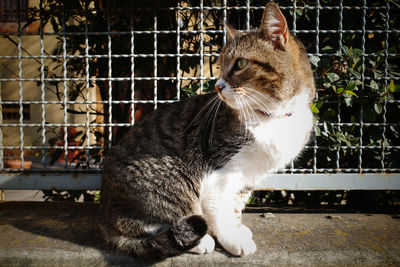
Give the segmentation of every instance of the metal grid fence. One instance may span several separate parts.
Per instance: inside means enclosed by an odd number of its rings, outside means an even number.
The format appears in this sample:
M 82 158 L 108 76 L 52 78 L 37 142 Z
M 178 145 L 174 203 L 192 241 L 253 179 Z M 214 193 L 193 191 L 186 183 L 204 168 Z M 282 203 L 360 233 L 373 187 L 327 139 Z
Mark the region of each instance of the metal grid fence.
M 0 104 L 2 108 L 0 134 L 0 189 L 98 189 L 100 185 L 101 164 L 103 156 L 129 127 L 148 111 L 166 103 L 175 102 L 186 96 L 211 90 L 218 74 L 216 63 L 219 47 L 226 42 L 225 21 L 244 32 L 258 26 L 265 2 L 244 0 L 240 4 L 222 1 L 179 1 L 155 7 L 151 5 L 136 6 L 134 1 L 123 1 L 117 7 L 108 1 L 86 1 L 81 7 L 64 5 L 61 1 L 44 1 L 23 11 L 18 0 L 13 9 L 2 10 L 0 15 L 14 12 L 17 16 L 13 30 L 4 30 L 0 33 L 3 50 L 0 56 L 2 67 Z M 306 190 L 313 189 L 400 189 L 400 143 L 399 139 L 400 127 L 398 116 L 392 116 L 400 110 L 399 89 L 399 49 L 400 23 L 396 15 L 399 11 L 399 5 L 390 1 L 373 1 L 367 5 L 367 1 L 318 1 L 283 1 L 279 3 L 294 34 L 305 42 L 315 72 L 318 90 L 313 109 L 316 116 L 315 135 L 306 147 L 302 157 L 278 174 L 263 180 L 258 188 Z M 22 160 L 16 168 L 3 165 L 6 160 L 14 157 Z M 6 119 L 5 112 L 17 112 L 17 120 Z M 28 14 L 28 21 L 21 21 L 21 14 Z M 30 119 L 26 118 L 26 104 L 30 109 Z M 33 161 L 29 169 L 23 164 L 28 161 Z

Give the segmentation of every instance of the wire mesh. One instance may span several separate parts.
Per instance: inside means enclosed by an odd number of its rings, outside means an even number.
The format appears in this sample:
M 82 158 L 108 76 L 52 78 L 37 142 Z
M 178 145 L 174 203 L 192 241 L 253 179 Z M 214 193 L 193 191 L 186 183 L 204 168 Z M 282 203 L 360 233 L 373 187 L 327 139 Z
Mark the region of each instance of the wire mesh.
M 16 158 L 22 160 L 17 167 L 0 165 L 2 172 L 101 172 L 102 158 L 124 133 L 147 113 L 160 106 L 196 94 L 211 91 L 218 75 L 217 60 L 220 48 L 226 41 L 226 22 L 243 32 L 254 30 L 260 21 L 265 1 L 179 1 L 171 6 L 167 4 L 140 6 L 133 1 L 125 1 L 117 5 L 109 1 L 82 1 L 81 5 L 64 6 L 62 2 L 48 0 L 25 9 L 18 4 L 15 9 L 2 9 L 0 15 L 15 12 L 17 22 L 8 23 L 8 29 L 0 32 L 2 50 L 0 57 L 2 65 L 0 106 L 4 115 L 9 105 L 18 105 L 18 120 L 8 120 L 3 114 L 0 130 L 0 163 Z M 291 27 L 291 32 L 305 43 L 315 73 L 318 92 L 312 108 L 316 118 L 314 135 L 300 158 L 279 173 L 396 173 L 400 171 L 400 128 L 397 114 L 400 108 L 399 91 L 399 51 L 400 21 L 395 15 L 400 7 L 391 1 L 318 1 L 280 1 L 280 5 Z M 30 105 L 30 119 L 23 115 L 25 104 Z M 29 169 L 23 163 L 27 161 L 33 161 Z

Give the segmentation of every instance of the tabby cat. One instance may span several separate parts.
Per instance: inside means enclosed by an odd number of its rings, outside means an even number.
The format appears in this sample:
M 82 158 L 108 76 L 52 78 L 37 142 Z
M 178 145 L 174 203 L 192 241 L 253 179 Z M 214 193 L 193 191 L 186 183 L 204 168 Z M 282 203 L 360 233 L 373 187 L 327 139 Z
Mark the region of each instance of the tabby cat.
M 105 162 L 101 195 L 102 219 L 101 229 L 107 242 L 128 254 L 138 258 L 161 259 L 186 252 L 209 253 L 214 250 L 215 240 L 229 253 L 236 256 L 244 256 L 257 251 L 250 229 L 241 223 L 241 212 L 253 188 L 259 179 L 291 162 L 300 152 L 309 138 L 313 121 L 310 104 L 315 92 L 313 76 L 304 46 L 289 32 L 285 18 L 275 3 L 269 2 L 265 8 L 259 29 L 244 33 L 228 28 L 228 40 L 220 55 L 221 74 L 215 86 L 217 92 L 198 96 L 161 107 L 134 126 L 126 136 L 113 148 Z

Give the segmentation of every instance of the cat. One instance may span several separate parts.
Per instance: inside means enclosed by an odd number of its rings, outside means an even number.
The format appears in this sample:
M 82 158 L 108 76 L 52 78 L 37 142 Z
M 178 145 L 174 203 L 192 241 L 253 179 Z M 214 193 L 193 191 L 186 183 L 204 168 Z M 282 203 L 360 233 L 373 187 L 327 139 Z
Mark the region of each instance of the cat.
M 134 126 L 111 151 L 104 163 L 103 182 L 101 193 L 102 232 L 106 241 L 121 251 L 134 257 L 148 259 L 162 259 L 187 252 L 203 254 L 213 252 L 216 240 L 228 252 L 235 256 L 246 256 L 256 251 L 256 245 L 252 238 L 252 231 L 241 222 L 241 212 L 257 181 L 280 168 L 284 167 L 299 154 L 310 137 L 313 121 L 310 105 L 315 93 L 314 79 L 305 49 L 301 42 L 289 32 L 285 18 L 276 4 L 270 1 L 265 7 L 260 27 L 244 34 L 228 26 L 226 46 L 222 48 L 219 60 L 221 72 L 215 86 L 216 92 L 197 96 L 160 107 Z

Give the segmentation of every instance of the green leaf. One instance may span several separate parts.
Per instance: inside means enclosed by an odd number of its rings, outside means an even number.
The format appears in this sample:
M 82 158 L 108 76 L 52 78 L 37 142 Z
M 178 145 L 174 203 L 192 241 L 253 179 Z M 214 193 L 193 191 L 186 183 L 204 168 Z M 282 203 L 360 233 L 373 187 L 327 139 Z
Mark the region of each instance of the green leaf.
M 316 136 L 320 136 L 321 135 L 321 131 L 318 125 L 315 124 L 314 127 L 314 132 Z
M 318 109 L 322 107 L 323 103 L 323 101 L 322 100 L 318 100 L 314 102 L 316 106 Z
M 316 103 L 311 103 L 311 109 L 314 114 L 318 114 L 319 113 L 319 109 L 317 108 Z
M 309 59 L 311 63 L 311 64 L 315 66 L 316 67 L 318 67 L 318 63 L 320 60 L 321 59 L 317 56 L 313 55 L 312 56 L 311 55 Z
M 335 74 L 337 73 L 330 72 L 326 74 L 327 78 L 332 82 L 338 81 L 340 79 L 339 75 Z
M 343 45 L 341 49 L 343 52 L 343 54 L 347 54 L 349 50 L 349 48 L 345 45 Z
M 391 93 L 393 93 L 397 90 L 396 89 L 393 79 L 390 83 L 388 88 Z
M 341 87 L 337 89 L 336 92 L 339 96 L 342 92 L 343 94 L 344 89 L 345 88 Z
M 382 105 L 378 103 L 375 103 L 374 105 L 374 109 L 377 114 L 381 114 L 383 109 Z
M 361 56 L 363 54 L 363 50 L 357 48 L 353 48 L 355 49 L 352 49 L 352 55 L 357 56 Z
M 399 132 L 398 132 L 394 126 L 390 126 L 390 129 L 396 137 L 397 138 L 399 138 L 400 136 Z
M 328 45 L 327 45 L 325 46 L 320 50 L 324 51 L 331 50 L 334 48 Z
M 327 123 L 324 121 L 323 124 L 323 130 L 322 134 L 327 137 L 328 137 L 329 133 L 330 133 L 328 129 Z
M 355 83 L 354 81 L 350 83 L 346 86 L 345 91 L 354 91 L 356 88 L 356 81 Z
M 351 47 L 350 47 L 347 52 L 347 55 L 350 56 L 352 55 L 353 48 Z
M 347 94 L 354 95 L 352 96 L 358 97 L 357 94 L 352 91 L 348 90 L 344 90 L 344 93 Z
M 371 80 L 370 83 L 370 87 L 373 89 L 378 90 L 379 88 L 378 84 L 373 80 Z
M 355 76 L 357 79 L 361 79 L 361 74 L 358 72 L 354 70 L 351 70 L 351 74 Z

